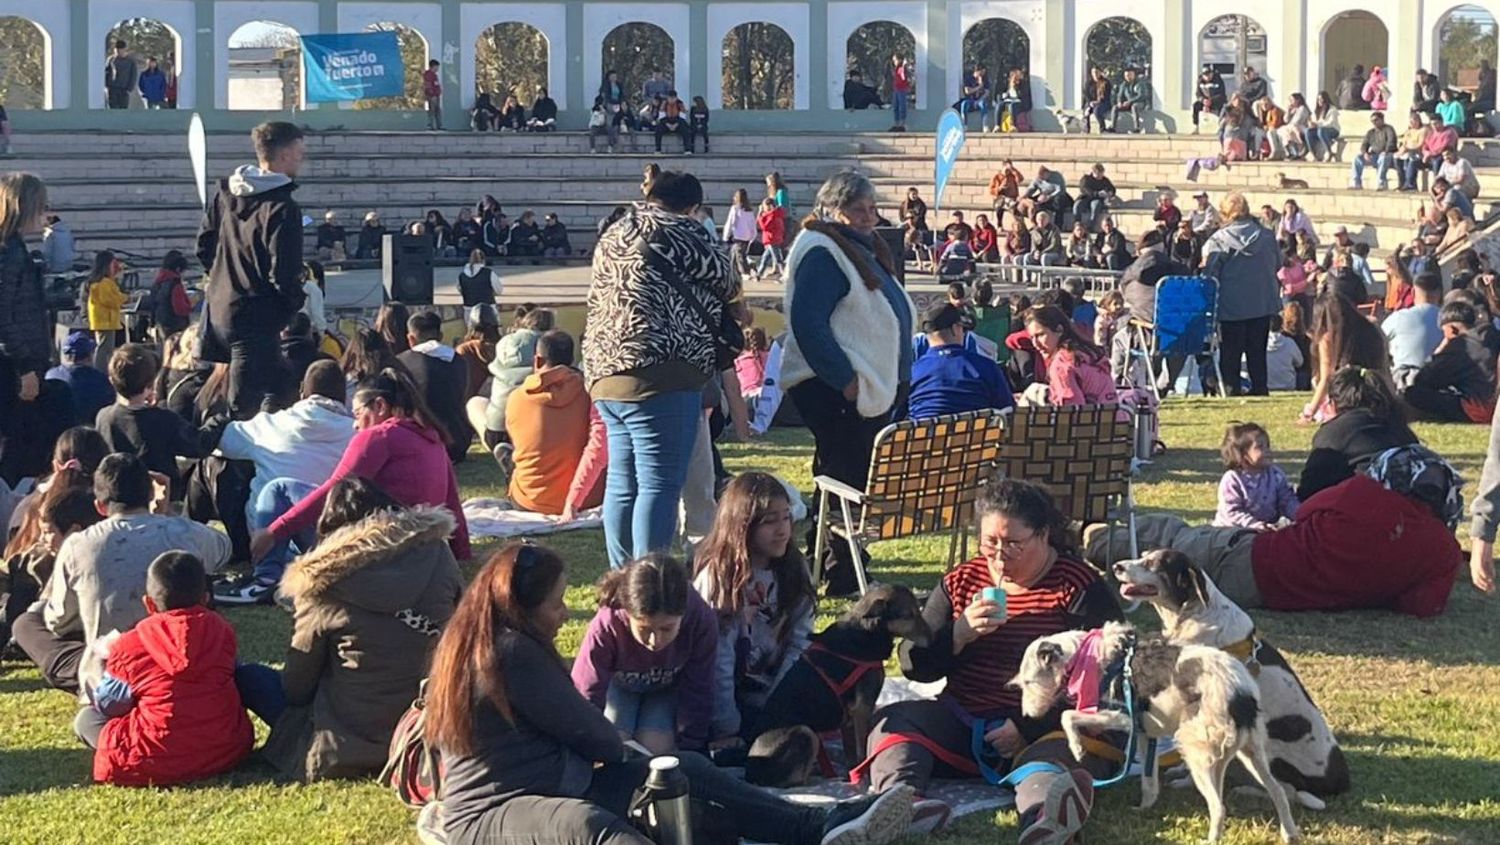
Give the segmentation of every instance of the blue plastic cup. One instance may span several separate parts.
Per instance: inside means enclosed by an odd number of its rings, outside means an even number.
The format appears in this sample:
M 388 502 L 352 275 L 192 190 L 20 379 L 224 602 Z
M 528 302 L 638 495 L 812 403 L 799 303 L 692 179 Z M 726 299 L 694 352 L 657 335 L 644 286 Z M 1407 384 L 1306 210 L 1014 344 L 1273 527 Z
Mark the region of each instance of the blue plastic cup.
M 998 606 L 998 610 L 991 614 L 992 618 L 1004 619 L 1006 615 L 1006 607 L 1007 601 L 1005 591 L 999 587 L 986 587 L 982 589 L 981 596 L 983 599 L 995 602 Z

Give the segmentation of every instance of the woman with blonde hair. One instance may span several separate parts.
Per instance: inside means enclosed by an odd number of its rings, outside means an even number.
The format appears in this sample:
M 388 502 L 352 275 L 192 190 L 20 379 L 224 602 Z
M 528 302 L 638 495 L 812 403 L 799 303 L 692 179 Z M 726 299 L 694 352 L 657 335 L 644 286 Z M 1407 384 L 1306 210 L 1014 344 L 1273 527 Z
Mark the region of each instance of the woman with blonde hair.
M 45 223 L 47 188 L 38 177 L 27 173 L 10 173 L 0 176 L 0 435 L 14 419 L 14 402 L 35 400 L 51 357 L 50 326 L 40 269 L 30 259 L 24 235 L 40 233 Z
M 1252 216 L 1245 196 L 1232 191 L 1223 200 L 1220 208 L 1225 224 L 1208 239 L 1203 248 L 1203 275 L 1217 279 L 1221 371 L 1227 375 L 1225 387 L 1232 396 L 1241 392 L 1239 375 L 1243 359 L 1250 381 L 1250 395 L 1268 395 L 1266 349 L 1270 328 L 1270 317 L 1282 308 L 1277 273 L 1281 266 L 1281 251 L 1274 234 Z

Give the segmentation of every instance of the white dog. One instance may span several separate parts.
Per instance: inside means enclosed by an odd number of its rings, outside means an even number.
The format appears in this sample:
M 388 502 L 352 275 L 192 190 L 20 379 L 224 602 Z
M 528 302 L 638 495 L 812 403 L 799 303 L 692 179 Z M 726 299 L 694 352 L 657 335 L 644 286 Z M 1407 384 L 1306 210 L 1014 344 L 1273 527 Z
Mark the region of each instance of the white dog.
M 1120 593 L 1126 600 L 1148 602 L 1162 618 L 1164 636 L 1173 644 L 1207 646 L 1226 650 L 1248 664 L 1257 683 L 1266 720 L 1271 769 L 1276 778 L 1294 791 L 1300 804 L 1311 809 L 1324 809 L 1324 798 L 1349 791 L 1350 775 L 1347 761 L 1324 717 L 1292 668 L 1274 647 L 1258 638 L 1251 618 L 1216 587 L 1211 578 L 1185 555 L 1174 550 L 1156 550 L 1139 559 L 1118 562 L 1112 567 L 1115 578 L 1121 582 Z
M 1221 839 L 1225 820 L 1223 789 L 1225 771 L 1232 760 L 1239 759 L 1268 791 L 1276 808 L 1283 843 L 1295 842 L 1301 837 L 1284 790 L 1270 787 L 1274 781 L 1265 749 L 1266 733 L 1255 682 L 1245 665 L 1217 648 L 1173 645 L 1159 638 L 1138 638 L 1130 625 L 1112 622 L 1097 632 L 1072 631 L 1038 639 L 1029 644 L 1013 684 L 1022 690 L 1022 712 L 1033 719 L 1043 716 L 1069 695 L 1069 686 L 1083 679 L 1084 695 L 1091 676 L 1113 665 L 1127 665 L 1137 718 L 1135 729 L 1152 738 L 1174 736 L 1183 759 L 1210 811 L 1209 843 Z M 1062 726 L 1076 759 L 1083 760 L 1083 732 L 1131 730 L 1131 716 L 1120 709 L 1100 708 L 1094 712 L 1073 708 L 1063 713 Z M 1146 766 L 1142 776 L 1141 809 L 1152 807 L 1159 793 L 1155 766 Z M 1117 696 L 1104 689 L 1101 699 Z
M 1062 109 L 1053 109 L 1053 114 L 1059 123 L 1064 134 L 1084 134 L 1084 122 L 1080 114 Z

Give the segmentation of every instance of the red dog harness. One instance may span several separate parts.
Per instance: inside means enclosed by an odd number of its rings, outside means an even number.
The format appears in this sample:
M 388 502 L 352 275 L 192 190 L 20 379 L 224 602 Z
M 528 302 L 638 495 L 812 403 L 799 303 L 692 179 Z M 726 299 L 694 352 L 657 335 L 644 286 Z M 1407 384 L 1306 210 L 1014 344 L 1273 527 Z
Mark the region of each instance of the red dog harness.
M 843 695 L 856 686 L 863 677 L 870 672 L 883 669 L 883 661 L 861 661 L 836 653 L 819 642 L 812 642 L 804 652 L 805 657 L 813 653 L 828 656 L 851 667 L 850 672 L 838 682 L 812 659 L 807 659 L 807 664 L 823 681 L 839 704 L 843 720 L 847 721 L 849 714 L 848 706 L 844 702 Z M 820 744 L 818 755 L 818 762 L 821 773 L 825 778 L 831 778 L 834 774 L 833 764 L 824 747 Z

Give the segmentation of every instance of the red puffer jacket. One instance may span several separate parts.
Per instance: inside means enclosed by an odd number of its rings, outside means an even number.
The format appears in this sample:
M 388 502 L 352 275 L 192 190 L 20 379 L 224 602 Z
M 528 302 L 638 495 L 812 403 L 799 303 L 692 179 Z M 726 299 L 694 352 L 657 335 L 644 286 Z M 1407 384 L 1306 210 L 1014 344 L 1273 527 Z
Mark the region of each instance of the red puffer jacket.
M 233 627 L 219 615 L 201 606 L 153 614 L 122 635 L 112 648 L 106 664 L 107 674 L 128 685 L 135 703 L 126 715 L 109 720 L 100 735 L 92 773 L 96 781 L 128 786 L 177 784 L 219 775 L 239 764 L 250 752 L 255 737 L 234 682 L 237 642 Z

